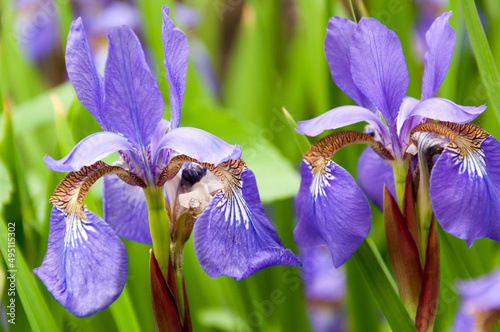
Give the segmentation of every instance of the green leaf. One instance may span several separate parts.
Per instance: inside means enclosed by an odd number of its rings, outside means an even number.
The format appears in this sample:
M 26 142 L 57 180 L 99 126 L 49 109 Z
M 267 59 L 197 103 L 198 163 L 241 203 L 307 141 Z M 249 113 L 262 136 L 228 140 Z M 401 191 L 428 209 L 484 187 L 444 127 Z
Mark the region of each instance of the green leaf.
M 235 331 L 238 326 L 238 318 L 237 314 L 229 308 L 210 307 L 201 309 L 198 314 L 198 320 L 200 321 L 201 325 L 207 328 L 216 328 L 217 330 L 229 332 L 231 331 Z
M 74 89 L 70 83 L 65 83 L 40 95 L 29 101 L 13 107 L 12 112 L 12 121 L 14 128 L 14 133 L 16 136 L 20 134 L 29 132 L 41 126 L 54 124 L 54 105 L 51 99 L 51 95 L 55 94 L 62 104 L 62 109 L 68 110 L 75 97 Z
M 2 188 L 2 190 L 0 190 L 0 212 L 2 209 L 4 204 L 6 203 L 10 200 L 13 189 L 12 180 L 11 182 L 10 174 L 7 167 L 5 165 L 0 158 L 0 188 Z
M 409 316 L 398 295 L 395 284 L 377 249 L 370 238 L 367 238 L 361 245 L 352 257 L 362 272 L 373 294 L 376 299 L 380 309 L 393 331 L 417 331 L 413 321 Z
M 120 296 L 110 307 L 114 319 L 119 331 L 125 332 L 129 332 L 142 331 L 132 304 L 132 301 L 128 290 L 128 286 L 126 286 Z
M 299 190 L 300 178 L 298 173 L 287 159 L 283 157 L 277 148 L 266 140 L 262 140 L 258 146 L 247 147 L 243 146 L 243 158 L 250 169 L 254 172 L 257 182 L 261 199 L 263 203 L 268 203 L 276 200 L 295 196 Z
M 243 153 L 242 158 L 255 174 L 262 202 L 267 203 L 276 200 L 295 196 L 299 190 L 300 178 L 292 164 L 270 141 L 277 137 L 281 130 L 285 130 L 286 123 L 276 131 L 268 130 L 255 125 L 254 123 L 237 120 L 231 115 L 225 114 L 228 110 L 198 103 L 191 101 L 187 101 L 184 106 L 182 126 L 190 126 L 205 130 L 232 144 L 236 143 L 242 146 Z
M 473 0 L 461 0 L 467 29 L 468 31 L 473 48 L 476 60 L 483 83 L 487 91 L 491 104 L 499 122 L 500 122 L 500 77 L 489 45 L 478 14 L 477 9 Z
M 288 125 L 291 131 L 297 145 L 301 153 L 304 154 L 308 151 L 311 145 L 307 138 L 304 135 L 297 133 L 295 129 L 298 128 L 297 122 L 296 121 L 293 117 L 285 108 L 286 107 L 282 107 L 282 111 Z
M 17 246 L 15 248 L 15 261 L 13 266 L 10 265 L 8 248 L 12 249 L 9 245 L 8 239 L 9 237 L 6 223 L 2 220 L 0 223 L 0 246 L 3 257 L 9 270 L 13 270 L 16 272 L 12 272 L 7 271 L 8 275 L 15 275 L 16 292 L 22 304 L 31 327 L 33 331 L 59 331 L 60 329 L 56 324 L 47 304 L 44 299 L 36 281 L 33 273 L 26 263 L 24 259 L 23 255 Z

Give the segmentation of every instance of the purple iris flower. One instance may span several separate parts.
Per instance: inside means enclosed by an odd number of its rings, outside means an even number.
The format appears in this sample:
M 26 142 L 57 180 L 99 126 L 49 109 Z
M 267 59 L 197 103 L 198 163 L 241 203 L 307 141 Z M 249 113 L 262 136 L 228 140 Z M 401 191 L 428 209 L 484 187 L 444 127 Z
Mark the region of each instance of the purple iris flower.
M 302 271 L 307 302 L 307 309 L 310 321 L 314 330 L 319 332 L 326 331 L 324 332 L 344 331 L 346 326 L 345 312 L 343 309 L 343 301 L 346 290 L 346 278 L 344 270 L 341 268 L 337 269 L 333 266 L 331 257 L 327 247 L 322 246 L 313 248 L 305 248 L 301 249 Z
M 52 171 L 70 172 L 57 187 L 50 200 L 54 206 L 51 213 L 49 238 L 47 252 L 41 266 L 34 271 L 57 301 L 76 316 L 82 317 L 91 315 L 109 306 L 121 293 L 127 277 L 127 259 L 125 247 L 118 236 L 137 242 L 151 243 L 145 191 L 164 187 L 166 192 L 179 191 L 186 182 L 176 182 L 175 177 L 181 169 L 190 185 L 208 186 L 202 179 L 207 172 L 220 184 L 199 216 L 194 227 L 194 246 L 201 265 L 211 277 L 226 275 L 240 280 L 265 267 L 276 265 L 299 265 L 298 258 L 281 244 L 276 231 L 265 215 L 253 174 L 240 158 L 241 147 L 233 146 L 206 132 L 195 128 L 179 127 L 188 65 L 188 46 L 185 34 L 175 26 L 168 15 L 169 9 L 165 5 L 162 10 L 166 77 L 169 84 L 171 122 L 163 120 L 164 104 L 161 93 L 147 63 L 139 41 L 131 29 L 125 26 L 108 29 L 109 48 L 104 77 L 98 73 L 89 47 L 81 18 L 72 23 L 66 50 L 66 63 L 68 74 L 79 99 L 104 130 L 89 136 L 80 141 L 69 154 L 59 161 L 47 156 L 43 159 Z M 105 174 L 103 192 L 104 220 L 85 208 L 83 200 L 91 185 Z M 181 204 L 174 204 L 177 198 L 168 194 L 171 229 L 175 228 L 175 212 Z M 121 160 L 111 166 L 99 160 L 114 152 L 119 152 Z M 199 164 L 203 170 L 198 178 L 188 170 L 189 166 L 186 162 Z
M 59 29 L 57 17 L 57 11 L 53 0 L 19 0 L 15 2 L 16 16 L 14 28 L 17 40 L 29 60 L 36 62 L 40 62 L 55 50 L 59 43 Z
M 489 331 L 500 319 L 500 269 L 488 275 L 468 281 L 463 281 L 459 284 L 458 291 L 462 298 L 460 307 L 455 319 L 453 330 L 455 332 Z
M 414 34 L 415 43 L 414 41 L 415 51 L 419 58 L 423 61 L 427 47 L 426 46 L 426 33 L 434 21 L 440 14 L 442 12 L 448 1 L 446 0 L 414 0 L 415 5 L 417 12 L 416 24 Z
M 430 184 L 430 196 L 436 217 L 446 231 L 468 241 L 469 245 L 478 237 L 487 237 L 500 240 L 500 230 L 496 222 L 500 215 L 500 178 L 496 166 L 500 161 L 499 141 L 472 125 L 462 125 L 474 119 L 485 110 L 485 106 L 476 107 L 460 106 L 446 99 L 434 97 L 449 67 L 455 44 L 455 34 L 448 22 L 453 13 L 447 12 L 437 18 L 426 34 L 425 70 L 423 74 L 421 100 L 405 96 L 410 81 L 401 45 L 396 34 L 372 18 L 362 18 L 358 24 L 340 17 L 330 18 L 325 39 L 325 53 L 333 79 L 338 87 L 360 106 L 337 107 L 313 119 L 299 122 L 299 133 L 314 137 L 325 131 L 364 121 L 368 123 L 365 133 L 351 132 L 335 133 L 320 140 L 305 154 L 301 169 L 302 181 L 296 200 L 299 222 L 294 233 L 296 242 L 302 247 L 328 245 L 335 267 L 339 267 L 354 253 L 370 230 L 371 218 L 370 208 L 363 191 L 378 207 L 382 207 L 384 183 L 395 194 L 394 173 L 403 168 L 403 185 L 411 157 L 406 149 L 411 145 L 410 136 L 415 128 L 430 119 L 441 120 L 440 127 L 451 127 L 448 134 L 438 133 L 433 129 L 428 130 L 440 137 L 444 135 L 448 143 L 433 169 Z M 368 143 L 371 147 L 364 151 L 358 162 L 359 189 L 351 175 L 329 158 L 340 148 L 353 143 Z

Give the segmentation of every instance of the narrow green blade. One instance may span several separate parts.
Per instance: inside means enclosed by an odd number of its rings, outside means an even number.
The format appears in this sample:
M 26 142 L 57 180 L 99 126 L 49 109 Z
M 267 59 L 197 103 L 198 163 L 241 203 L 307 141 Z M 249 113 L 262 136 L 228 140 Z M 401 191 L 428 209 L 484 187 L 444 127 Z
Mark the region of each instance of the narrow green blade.
M 491 105 L 496 115 L 499 122 L 500 122 L 500 78 L 493 56 L 491 49 L 489 45 L 484 31 L 475 5 L 474 0 L 461 0 L 467 29 L 473 48 L 476 60 L 481 76 L 484 85 L 487 91 Z
M 44 299 L 37 284 L 33 273 L 26 263 L 19 247 L 15 246 L 15 258 L 9 258 L 9 248 L 12 252 L 13 247 L 8 245 L 16 242 L 8 242 L 9 237 L 6 223 L 2 220 L 0 223 L 0 246 L 2 254 L 7 266 L 7 276 L 15 276 L 16 291 L 25 311 L 30 325 L 33 331 L 59 331 L 60 329 L 56 324 L 47 304 Z
M 402 303 L 397 293 L 395 284 L 384 263 L 371 239 L 367 238 L 361 245 L 352 257 L 362 272 L 367 282 L 369 287 L 377 301 L 380 309 L 393 331 L 417 331 L 413 321 L 412 321 Z

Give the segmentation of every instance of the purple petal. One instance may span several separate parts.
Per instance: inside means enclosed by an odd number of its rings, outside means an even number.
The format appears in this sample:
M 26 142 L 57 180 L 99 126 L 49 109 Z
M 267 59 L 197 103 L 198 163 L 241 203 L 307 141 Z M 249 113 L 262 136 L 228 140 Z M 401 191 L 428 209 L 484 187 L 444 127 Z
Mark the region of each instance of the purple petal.
M 472 305 L 476 311 L 482 311 L 500 309 L 500 297 L 497 295 L 500 294 L 500 269 L 498 269 L 494 272 L 474 279 L 461 282 L 458 287 L 458 291 L 462 297 L 463 302 Z
M 55 52 L 59 50 L 60 45 L 59 28 L 58 20 L 54 20 L 52 16 L 46 13 L 53 13 L 57 10 L 56 5 L 52 0 L 34 0 L 29 1 L 18 1 L 12 2 L 15 15 L 15 19 L 13 23 L 13 31 L 11 36 L 16 39 L 12 39 L 13 42 L 18 42 L 23 54 L 27 56 L 31 61 L 40 62 Z
M 178 128 L 180 122 L 182 104 L 185 90 L 186 80 L 186 75 L 188 64 L 188 55 L 189 49 L 185 33 L 176 26 L 169 17 L 169 6 L 163 6 L 162 9 L 163 20 L 162 31 L 164 51 L 164 64 L 166 71 L 166 76 L 169 86 L 171 113 L 171 121 L 172 129 Z
M 432 206 L 437 220 L 445 231 L 466 241 L 470 248 L 476 239 L 484 237 L 500 241 L 500 198 L 500 144 L 495 138 L 488 136 L 476 151 L 471 147 L 466 156 L 461 155 L 453 149 L 447 148 L 438 159 L 432 171 L 430 181 L 430 194 Z
M 129 3 L 121 2 L 111 2 L 102 10 L 97 11 L 96 13 L 92 13 L 92 20 L 89 35 L 92 35 L 96 37 L 104 35 L 108 28 L 119 26 L 126 25 L 136 31 L 141 27 L 141 16 L 136 6 Z
M 60 160 L 55 160 L 49 156 L 45 156 L 44 160 L 50 170 L 61 172 L 66 172 L 79 171 L 84 166 L 89 166 L 91 165 L 112 153 L 121 150 L 133 150 L 133 148 L 124 136 L 110 132 L 98 132 L 86 137 L 75 146 L 70 153 Z
M 299 222 L 294 231 L 294 238 L 299 246 L 308 247 L 327 245 L 331 253 L 334 266 L 339 267 L 354 253 L 368 234 L 371 226 L 371 213 L 368 201 L 350 174 L 338 165 L 330 161 L 325 166 L 324 171 L 318 170 L 313 170 L 308 162 L 303 161 L 301 168 L 302 181 L 296 200 L 297 213 Z M 313 171 L 318 171 L 316 175 Z
M 103 189 L 103 199 L 104 219 L 111 227 L 117 235 L 128 240 L 152 245 L 152 241 L 149 227 L 148 208 L 143 189 L 138 186 L 131 186 L 122 181 L 115 175 L 104 176 Z
M 462 303 L 455 317 L 452 330 L 454 332 L 468 332 L 475 331 L 475 326 L 476 324 L 475 319 L 472 313 L 467 313 L 465 308 L 463 304 Z
M 483 312 L 494 311 L 500 309 L 500 298 L 498 295 L 500 292 L 500 271 L 498 268 L 496 271 L 487 275 L 474 279 L 460 282 L 458 288 L 458 292 L 462 297 L 462 302 L 458 313 L 455 318 L 453 329 L 454 332 L 464 332 L 473 331 L 477 323 L 475 319 L 476 314 Z
M 106 130 L 106 124 L 103 118 L 104 96 L 104 84 L 102 76 L 99 74 L 89 47 L 84 27 L 80 17 L 71 24 L 70 31 L 68 35 L 65 60 L 66 60 L 66 66 L 69 78 L 76 92 L 78 98 L 86 109 L 89 111 L 103 129 Z
M 112 28 L 108 32 L 109 48 L 105 71 L 105 108 L 104 119 L 110 130 L 123 134 L 140 152 L 149 144 L 154 131 L 163 115 L 164 104 L 162 96 L 154 77 L 149 68 L 139 41 L 131 29 L 126 26 Z
M 400 142 L 403 147 L 408 145 L 409 140 L 409 136 L 411 131 L 414 127 L 422 122 L 424 118 L 421 116 L 409 115 L 412 111 L 421 101 L 417 99 L 412 97 L 405 97 L 401 106 L 397 121 L 397 129 Z
M 48 290 L 60 304 L 64 306 L 69 312 L 78 317 L 90 316 L 107 307 L 117 299 L 124 288 L 127 276 L 127 259 L 125 247 L 109 226 L 100 218 L 86 209 L 85 214 L 86 220 L 80 220 L 74 215 L 66 216 L 54 206 L 51 214 L 49 238 L 47 252 L 41 266 L 33 271 L 40 278 Z
M 454 50 L 456 39 L 455 32 L 449 24 L 449 20 L 452 15 L 451 11 L 443 14 L 437 18 L 426 33 L 426 37 L 427 51 L 425 55 L 425 67 L 422 82 L 422 100 L 434 97 L 444 79 L 449 68 Z
M 340 269 L 335 269 L 332 263 L 332 259 L 327 247 L 319 247 L 303 248 L 300 250 L 302 262 L 302 271 L 304 282 L 306 296 L 309 301 L 337 302 L 341 301 L 345 294 L 346 290 L 346 278 L 344 270 Z
M 365 108 L 357 106 L 340 106 L 322 114 L 322 115 L 312 119 L 298 122 L 299 133 L 309 136 L 316 136 L 327 130 L 340 128 L 345 126 L 363 121 L 365 121 L 374 126 L 384 138 L 388 137 L 387 127 L 376 114 Z
M 195 252 L 201 266 L 208 275 L 213 278 L 225 275 L 240 280 L 249 276 L 266 267 L 278 265 L 295 266 L 300 264 L 299 259 L 288 249 L 284 248 L 275 229 L 267 218 L 260 200 L 254 174 L 247 168 L 242 172 L 238 187 L 234 187 L 232 192 L 219 191 L 205 210 L 198 218 L 194 226 L 193 237 Z
M 175 7 L 175 12 L 174 17 L 177 22 L 183 27 L 187 29 L 195 29 L 202 21 L 201 17 L 200 12 L 197 8 L 188 6 L 182 3 L 177 3 Z M 167 8 L 167 14 L 168 12 L 168 6 Z
M 208 87 L 213 94 L 220 99 L 221 95 L 221 91 L 220 84 L 219 80 L 215 72 L 213 64 L 210 58 L 209 52 L 204 44 L 199 40 L 193 36 L 191 39 L 191 60 L 197 73 L 202 80 L 205 86 Z
M 366 98 L 358 89 L 354 83 L 352 77 L 350 63 L 350 46 L 351 36 L 356 27 L 356 23 L 341 17 L 334 16 L 329 20 L 324 44 L 325 50 L 325 54 L 330 70 L 333 79 L 337 86 L 357 104 L 364 107 L 369 107 L 369 102 Z
M 359 185 L 368 198 L 382 211 L 383 207 L 383 192 L 384 184 L 388 187 L 391 194 L 396 198 L 394 176 L 392 167 L 375 152 L 369 147 L 367 147 L 360 156 L 357 166 L 357 176 Z
M 374 19 L 370 18 L 362 18 L 352 36 L 351 41 L 351 69 L 353 80 L 358 88 L 381 112 L 390 129 L 395 128 L 396 124 L 396 119 L 399 109 L 407 90 L 409 82 L 409 76 L 400 41 L 395 33 Z
M 231 145 L 217 137 L 205 131 L 196 128 L 186 127 L 182 127 L 170 131 L 161 139 L 156 150 L 155 156 L 153 160 L 157 160 L 161 150 L 169 148 L 180 154 L 183 154 L 195 159 L 200 162 L 204 162 L 217 165 L 229 159 L 238 160 L 241 156 L 241 147 L 237 145 Z
M 447 121 L 462 124 L 467 123 L 473 120 L 486 109 L 486 105 L 482 105 L 478 107 L 464 106 L 458 105 L 449 100 L 442 98 L 430 98 L 419 103 L 408 112 L 407 118 L 418 115 L 417 116 L 443 121 Z

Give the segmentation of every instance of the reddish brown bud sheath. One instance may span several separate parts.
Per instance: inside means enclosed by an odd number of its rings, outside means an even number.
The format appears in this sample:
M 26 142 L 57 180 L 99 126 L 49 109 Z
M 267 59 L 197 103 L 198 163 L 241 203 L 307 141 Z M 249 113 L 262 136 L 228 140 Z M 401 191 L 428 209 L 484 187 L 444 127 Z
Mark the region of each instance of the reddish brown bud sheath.
M 418 223 L 418 220 L 416 212 L 415 203 L 414 188 L 412 178 L 411 170 L 409 168 L 406 180 L 404 196 L 403 201 L 403 216 L 405 220 L 407 226 L 414 239 L 417 249 L 420 242 Z
M 150 252 L 150 268 L 151 290 L 153 310 L 156 328 L 157 331 L 172 331 L 191 332 L 192 330 L 190 315 L 185 286 L 183 285 L 184 294 L 185 312 L 183 325 L 182 322 L 181 324 L 177 300 L 177 288 L 172 263 L 170 262 L 167 282 L 166 283 L 155 257 L 152 249 Z
M 422 281 L 422 272 L 419 252 L 413 236 L 410 231 L 404 217 L 401 213 L 399 207 L 387 188 L 384 185 L 384 220 L 387 245 L 395 280 L 397 284 L 402 301 L 411 318 L 415 318 L 420 296 Z
M 416 319 L 416 326 L 419 332 L 423 332 L 431 330 L 433 325 L 437 309 L 439 291 L 440 269 L 439 260 L 440 262 L 439 247 L 439 242 L 436 221 L 433 217 L 430 228 L 428 237 L 426 259 L 423 277 L 422 289 Z

